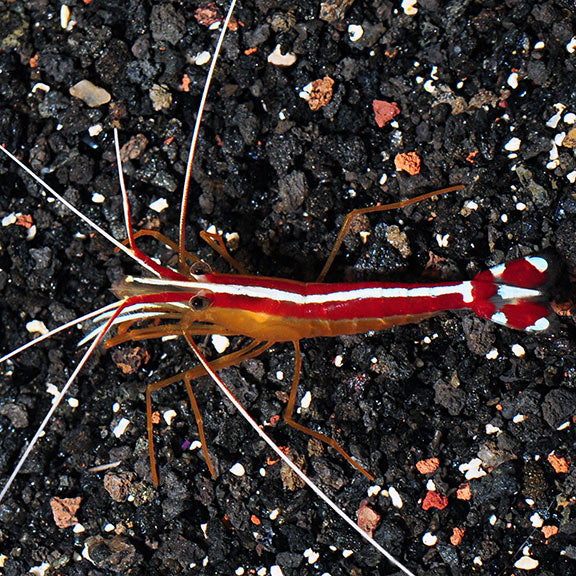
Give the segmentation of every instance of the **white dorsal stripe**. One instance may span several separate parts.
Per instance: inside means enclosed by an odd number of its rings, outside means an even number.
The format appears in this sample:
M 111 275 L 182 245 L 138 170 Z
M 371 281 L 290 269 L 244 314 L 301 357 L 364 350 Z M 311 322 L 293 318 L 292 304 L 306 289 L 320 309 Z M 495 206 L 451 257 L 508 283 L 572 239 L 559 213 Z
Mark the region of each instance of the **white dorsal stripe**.
M 305 294 L 279 289 L 256 286 L 202 282 L 196 282 L 174 281 L 151 278 L 133 278 L 134 282 L 148 285 L 170 287 L 194 291 L 205 290 L 212 293 L 246 297 L 257 299 L 265 299 L 301 305 L 324 304 L 357 300 L 398 298 L 432 298 L 441 296 L 458 295 L 462 297 L 464 303 L 471 303 L 473 299 L 471 281 L 466 281 L 453 284 L 430 287 L 398 288 L 384 288 L 378 287 L 353 289 L 345 291 L 338 291 L 321 294 Z

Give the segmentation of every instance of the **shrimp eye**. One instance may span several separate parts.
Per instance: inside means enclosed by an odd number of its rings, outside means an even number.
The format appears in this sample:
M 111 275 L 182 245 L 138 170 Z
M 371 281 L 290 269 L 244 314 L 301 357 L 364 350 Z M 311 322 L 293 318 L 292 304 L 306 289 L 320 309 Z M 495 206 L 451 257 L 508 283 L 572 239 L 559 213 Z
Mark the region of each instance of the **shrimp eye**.
M 200 260 L 200 261 L 195 262 L 191 265 L 190 270 L 190 274 L 194 276 L 210 274 L 212 271 L 211 267 L 205 262 Z
M 198 312 L 203 311 L 207 309 L 212 305 L 212 301 L 207 297 L 198 295 L 193 297 L 189 301 L 189 305 L 191 309 Z

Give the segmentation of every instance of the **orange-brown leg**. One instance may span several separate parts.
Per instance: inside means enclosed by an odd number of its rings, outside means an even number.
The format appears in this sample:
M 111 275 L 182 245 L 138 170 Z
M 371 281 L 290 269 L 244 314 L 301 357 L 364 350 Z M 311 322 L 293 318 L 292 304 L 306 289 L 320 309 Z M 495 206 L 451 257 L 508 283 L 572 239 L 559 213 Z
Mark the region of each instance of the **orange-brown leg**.
M 210 247 L 229 263 L 232 268 L 242 274 L 248 274 L 245 268 L 235 259 L 231 256 L 225 244 L 221 234 L 204 231 L 200 231 L 200 236 Z
M 327 444 L 336 450 L 351 464 L 373 482 L 374 476 L 371 474 L 351 457 L 334 439 L 294 421 L 293 416 L 300 378 L 302 364 L 300 346 L 299 341 L 294 341 L 295 356 L 294 375 L 288 403 L 284 416 L 285 421 L 292 427 Z
M 209 454 L 204 430 L 202 414 L 199 408 L 191 383 L 191 379 L 186 375 L 183 377 L 184 381 L 194 414 L 199 434 L 203 453 L 212 478 L 216 479 L 217 475 Z
M 184 381 L 191 402 L 198 428 L 203 452 L 209 469 L 213 477 L 216 477 L 215 470 L 210 458 L 206 442 L 201 414 L 192 389 L 191 382 L 207 373 L 202 366 L 197 366 L 191 369 L 179 374 L 147 386 L 145 394 L 146 398 L 147 430 L 149 454 L 152 475 L 155 485 L 159 485 L 159 479 L 154 448 L 154 442 L 152 412 L 152 393 L 179 381 Z M 242 349 L 218 358 L 212 362 L 213 370 L 218 371 L 258 356 L 271 347 L 274 343 L 270 342 L 253 341 Z
M 445 194 L 465 188 L 465 185 L 457 185 L 439 190 L 422 194 L 413 198 L 387 204 L 358 209 L 354 210 L 347 214 L 328 258 L 316 281 L 322 282 L 330 269 L 343 241 L 349 230 L 355 218 L 362 215 L 371 213 L 388 211 L 402 208 L 414 204 L 418 203 L 432 197 Z
M 134 233 L 134 239 L 147 236 L 151 237 L 155 239 L 159 242 L 164 244 L 176 253 L 178 253 L 179 249 L 178 244 L 167 237 L 163 234 L 159 232 L 154 230 L 143 229 Z M 202 260 L 199 257 L 192 253 L 184 250 L 184 254 L 187 261 L 194 263 Z M 186 274 L 188 273 L 188 270 L 180 270 L 181 273 Z

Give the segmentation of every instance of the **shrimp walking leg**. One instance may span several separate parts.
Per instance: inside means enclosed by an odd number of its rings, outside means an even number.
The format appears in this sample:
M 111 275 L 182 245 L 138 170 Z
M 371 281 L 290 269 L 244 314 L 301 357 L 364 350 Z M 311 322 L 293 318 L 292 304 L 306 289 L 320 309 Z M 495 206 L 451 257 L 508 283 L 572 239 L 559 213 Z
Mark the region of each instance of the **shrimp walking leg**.
M 300 345 L 299 341 L 294 341 L 295 356 L 293 381 L 290 393 L 288 404 L 284 414 L 284 419 L 289 425 L 298 430 L 323 442 L 336 450 L 351 464 L 373 482 L 374 476 L 351 457 L 334 439 L 294 421 L 293 416 L 298 390 L 300 379 L 302 363 Z

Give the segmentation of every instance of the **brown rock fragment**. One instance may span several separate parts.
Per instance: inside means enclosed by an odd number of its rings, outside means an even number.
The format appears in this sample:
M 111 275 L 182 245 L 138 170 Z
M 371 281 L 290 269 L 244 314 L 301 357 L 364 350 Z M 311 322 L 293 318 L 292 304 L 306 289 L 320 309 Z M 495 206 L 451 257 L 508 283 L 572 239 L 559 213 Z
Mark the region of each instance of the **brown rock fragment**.
M 79 522 L 75 515 L 79 508 L 82 500 L 81 497 L 71 498 L 64 498 L 54 497 L 50 500 L 50 504 L 55 522 L 58 527 L 64 529 L 75 525 Z

